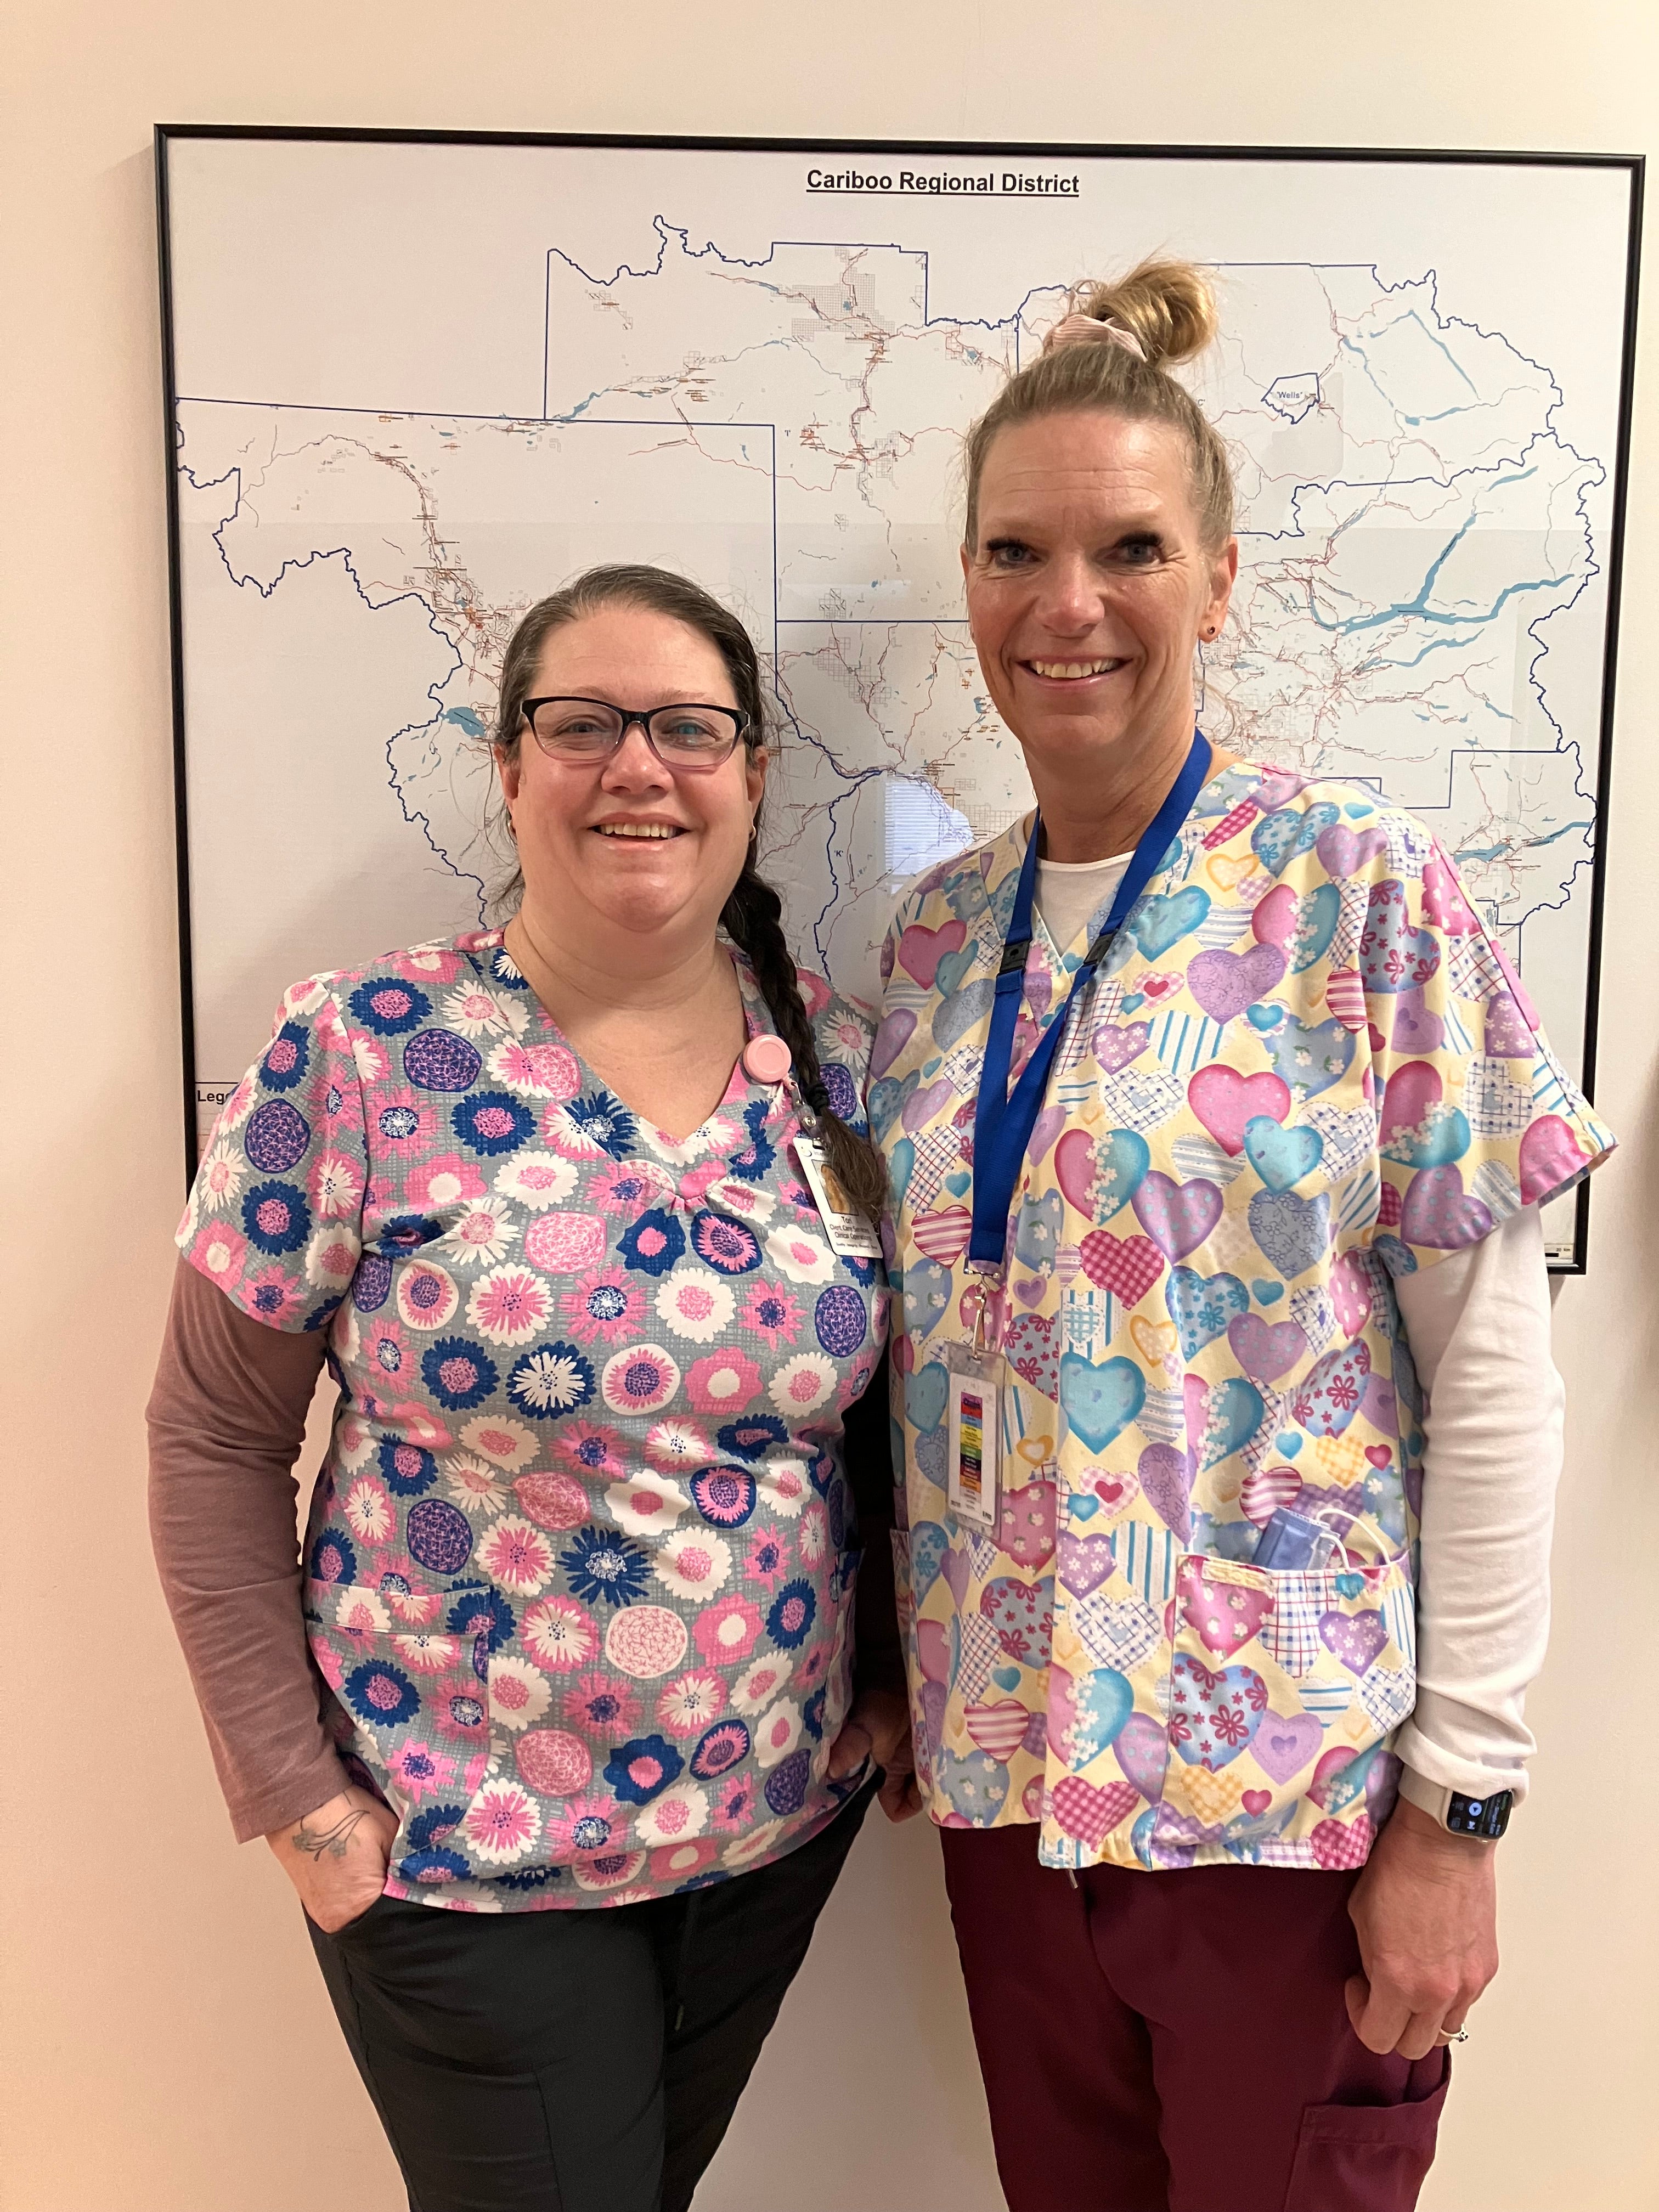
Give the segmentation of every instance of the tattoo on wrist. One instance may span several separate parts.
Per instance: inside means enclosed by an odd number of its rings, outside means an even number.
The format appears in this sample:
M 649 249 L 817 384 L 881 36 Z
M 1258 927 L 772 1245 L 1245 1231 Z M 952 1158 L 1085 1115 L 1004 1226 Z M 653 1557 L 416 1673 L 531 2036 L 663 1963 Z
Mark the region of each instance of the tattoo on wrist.
M 301 1820 L 289 1840 L 294 1849 L 319 1860 L 325 1855 L 337 1858 L 343 1857 L 356 1827 L 367 1815 L 366 1808 L 350 1808 L 328 1828 L 313 1826 L 308 1816 Z

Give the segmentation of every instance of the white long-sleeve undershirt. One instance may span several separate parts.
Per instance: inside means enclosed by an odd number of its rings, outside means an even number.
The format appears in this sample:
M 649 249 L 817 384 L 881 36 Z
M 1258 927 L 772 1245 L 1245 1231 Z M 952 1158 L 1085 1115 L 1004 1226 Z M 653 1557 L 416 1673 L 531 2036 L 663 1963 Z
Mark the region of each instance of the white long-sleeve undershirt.
M 1549 1624 L 1549 1559 L 1556 1492 L 1563 1460 L 1565 1389 L 1552 1357 L 1550 1297 L 1542 1223 L 1536 1206 L 1515 1212 L 1479 1243 L 1395 1284 L 1407 1343 L 1429 1400 L 1422 1492 L 1417 1707 L 1395 1741 L 1398 1756 L 1426 1781 L 1480 1797 L 1510 1789 L 1519 1801 L 1527 1789 L 1525 1762 L 1536 1747 L 1523 1718 L 1524 1694 L 1543 1662 Z

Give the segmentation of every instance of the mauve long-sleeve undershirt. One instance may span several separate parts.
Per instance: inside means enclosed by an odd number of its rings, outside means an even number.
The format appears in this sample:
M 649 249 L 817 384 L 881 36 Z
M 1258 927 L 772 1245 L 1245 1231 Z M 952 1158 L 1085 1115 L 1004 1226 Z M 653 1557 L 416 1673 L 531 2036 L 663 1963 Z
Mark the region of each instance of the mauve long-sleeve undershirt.
M 149 1516 L 154 1552 L 238 1840 L 246 1841 L 302 1818 L 347 1786 L 349 1778 L 320 1718 L 328 1693 L 311 1657 L 303 1623 L 295 1469 L 326 1346 L 322 1333 L 289 1334 L 245 1316 L 216 1285 L 181 1259 L 147 1417 L 150 1434 Z M 895 1610 L 890 1531 L 894 1511 L 884 1358 L 864 1395 L 845 1415 L 847 1467 L 866 1546 L 857 1585 L 857 1674 L 860 1686 L 902 1687 L 904 1668 Z

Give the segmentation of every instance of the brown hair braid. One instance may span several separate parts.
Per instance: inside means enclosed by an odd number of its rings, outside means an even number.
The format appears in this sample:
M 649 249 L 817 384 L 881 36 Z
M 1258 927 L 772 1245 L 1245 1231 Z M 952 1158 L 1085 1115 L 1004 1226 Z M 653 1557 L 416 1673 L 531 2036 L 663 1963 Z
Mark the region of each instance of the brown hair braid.
M 522 738 L 524 701 L 531 695 L 544 641 L 559 625 L 612 606 L 636 607 L 680 621 L 713 643 L 722 657 L 738 705 L 746 718 L 744 744 L 750 753 L 765 744 L 769 719 L 758 659 L 752 641 L 739 618 L 688 578 L 641 563 L 596 567 L 530 608 L 514 630 L 503 660 L 494 739 L 495 752 L 509 762 L 516 758 Z M 878 1221 L 888 1194 L 887 1172 L 880 1152 L 836 1114 L 824 1083 L 812 1024 L 799 992 L 797 969 L 781 927 L 781 900 L 755 867 L 759 812 L 744 866 L 721 911 L 720 926 L 749 960 L 779 1035 L 790 1048 L 797 1085 L 817 1124 L 830 1169 L 856 1210 Z M 522 893 L 522 873 L 516 869 L 492 901 L 499 913 L 511 913 Z

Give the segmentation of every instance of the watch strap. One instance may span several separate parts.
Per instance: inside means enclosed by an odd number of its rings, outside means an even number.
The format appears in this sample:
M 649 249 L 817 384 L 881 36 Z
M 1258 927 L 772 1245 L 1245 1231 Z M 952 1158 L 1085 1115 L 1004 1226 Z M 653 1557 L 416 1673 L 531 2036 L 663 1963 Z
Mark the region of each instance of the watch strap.
M 1402 1770 L 1399 1793 L 1450 1832 L 1486 1840 L 1496 1840 L 1504 1834 L 1514 1804 L 1513 1792 L 1502 1790 L 1478 1798 L 1433 1782 L 1407 1766 Z

